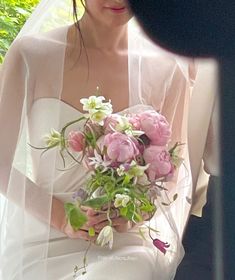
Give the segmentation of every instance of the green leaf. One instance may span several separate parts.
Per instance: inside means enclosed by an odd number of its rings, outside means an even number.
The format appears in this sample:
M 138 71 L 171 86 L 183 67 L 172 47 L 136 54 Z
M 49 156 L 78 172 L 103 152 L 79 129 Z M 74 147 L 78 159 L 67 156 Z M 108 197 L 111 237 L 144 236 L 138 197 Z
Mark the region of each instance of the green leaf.
M 146 236 L 145 238 L 144 233 L 140 227 L 139 228 L 139 233 L 144 240 L 146 240 Z
M 87 201 L 82 202 L 82 205 L 90 207 L 95 209 L 99 209 L 110 201 L 110 199 L 105 195 L 103 196 L 102 196 L 86 200 Z
M 70 223 L 74 230 L 78 230 L 86 223 L 87 219 L 86 215 L 81 211 L 79 207 L 72 203 L 65 203 L 64 207 L 65 209 L 66 215 L 69 222 Z
M 89 236 L 93 237 L 94 235 L 95 237 L 95 229 L 92 227 L 90 227 L 88 231 Z
M 123 181 L 123 185 L 125 185 L 129 184 L 129 183 L 131 179 L 131 177 L 127 174 L 124 179 Z
M 86 216 L 78 207 L 74 207 L 71 211 L 70 209 L 69 216 L 69 221 L 71 225 L 75 231 L 79 230 L 87 221 L 87 217 Z
M 133 203 L 131 203 L 125 208 L 127 208 L 127 212 L 125 216 L 127 219 L 135 222 L 141 222 L 143 221 L 142 216 L 135 211 L 135 207 Z
M 122 209 L 121 207 L 119 211 L 121 216 L 126 217 L 128 209 L 126 208 L 128 207 L 122 207 Z
M 142 211 L 147 212 L 152 212 L 157 208 L 153 205 L 149 204 L 144 204 L 146 205 L 142 205 L 139 209 Z
M 67 218 L 69 216 L 70 212 L 75 206 L 73 203 L 66 203 L 65 202 L 64 207 L 66 214 Z
M 36 5 L 37 3 L 38 5 L 39 0 L 24 0 L 26 1 L 18 0 L 8 0 L 4 1 L 0 0 L 0 19 L 1 33 L 0 38 L 1 36 L 1 42 L 3 38 L 7 41 L 3 44 L 7 46 L 7 47 L 3 49 L 0 47 L 1 51 L 0 56 L 0 63 L 2 63 L 4 56 L 10 45 L 24 24 L 27 19 L 30 15 Z

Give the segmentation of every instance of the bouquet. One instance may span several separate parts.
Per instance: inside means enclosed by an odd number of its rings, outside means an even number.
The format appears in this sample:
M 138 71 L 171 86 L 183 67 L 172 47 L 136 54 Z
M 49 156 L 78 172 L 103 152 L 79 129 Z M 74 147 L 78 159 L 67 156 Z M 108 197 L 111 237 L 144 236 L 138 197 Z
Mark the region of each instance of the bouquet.
M 46 138 L 45 152 L 55 148 L 59 149 L 65 167 L 66 165 L 64 154 L 69 155 L 75 164 L 83 164 L 92 174 L 84 187 L 79 189 L 73 196 L 74 203 L 65 203 L 65 209 L 68 221 L 75 230 L 79 230 L 87 221 L 87 217 L 81 207 L 86 206 L 106 213 L 109 224 L 100 231 L 95 243 L 102 246 L 107 245 L 112 249 L 113 239 L 113 232 L 111 212 L 115 210 L 118 214 L 134 224 L 138 224 L 144 221 L 146 216 L 150 219 L 156 211 L 156 202 L 161 191 L 166 189 L 164 183 L 171 180 L 183 160 L 179 155 L 179 149 L 180 143 L 175 143 L 171 148 L 167 147 L 171 137 L 171 129 L 165 117 L 154 110 L 148 110 L 138 113 L 122 115 L 112 113 L 112 105 L 110 101 L 107 102 L 103 96 L 91 96 L 80 100 L 83 105 L 84 114 L 77 119 L 66 124 L 60 132 L 53 130 Z M 165 254 L 170 244 L 151 237 L 151 231 L 157 231 L 149 226 L 149 233 L 155 247 Z M 82 121 L 82 130 L 70 130 L 71 125 Z M 88 233 L 91 237 L 95 235 L 95 229 L 91 226 Z M 178 197 L 176 193 L 170 203 Z M 79 270 L 76 266 L 75 272 Z

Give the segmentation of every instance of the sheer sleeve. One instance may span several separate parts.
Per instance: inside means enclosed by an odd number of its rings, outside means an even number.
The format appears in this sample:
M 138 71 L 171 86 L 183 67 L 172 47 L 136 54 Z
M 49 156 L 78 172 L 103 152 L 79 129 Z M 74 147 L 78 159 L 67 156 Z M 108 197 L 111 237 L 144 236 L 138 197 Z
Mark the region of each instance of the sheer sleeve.
M 179 142 L 183 143 L 187 146 L 187 125 L 189 104 L 191 93 L 195 78 L 196 68 L 193 61 L 179 63 L 177 60 L 173 68 L 171 79 L 168 84 L 161 111 L 171 125 L 172 129 L 172 136 L 171 143 Z
M 156 75 L 159 71 L 154 72 L 157 77 L 155 79 L 157 83 L 153 83 L 151 93 L 148 97 L 148 102 L 157 110 L 163 114 L 171 125 L 172 133 L 171 142 L 169 143 L 169 147 L 173 146 L 177 141 L 183 144 L 180 149 L 181 155 L 185 162 L 181 166 L 171 182 L 167 183 L 168 191 L 166 195 L 171 201 L 176 193 L 178 197 L 174 203 L 167 209 L 163 210 L 172 229 L 179 234 L 179 238 L 181 238 L 190 213 L 192 194 L 193 187 L 192 185 L 191 168 L 189 159 L 188 132 L 188 124 L 189 106 L 192 90 L 196 76 L 197 68 L 194 61 L 179 58 L 170 54 L 161 56 L 161 60 L 157 63 L 161 69 L 160 74 Z
M 1 69 L 0 84 L 0 129 L 1 133 L 0 142 L 0 155 L 0 190 L 5 196 L 7 192 L 7 188 L 15 151 L 22 122 L 23 122 L 22 117 L 23 106 L 25 95 L 25 90 L 26 86 L 25 81 L 26 66 L 23 58 L 20 52 L 20 42 L 15 42 L 12 46 L 5 59 L 5 61 Z
M 40 260 L 48 254 L 48 238 L 52 229 L 51 225 L 60 220 L 52 218 L 54 213 L 57 218 L 61 213 L 61 223 L 64 223 L 64 211 L 62 201 L 56 213 L 53 201 L 54 176 L 56 157 L 56 153 L 50 153 L 50 164 L 47 171 L 47 180 L 41 184 L 37 184 L 32 173 L 33 153 L 29 144 L 32 137 L 32 131 L 30 126 L 31 118 L 31 112 L 35 96 L 45 91 L 40 85 L 49 88 L 51 96 L 60 98 L 61 82 L 55 84 L 54 81 L 62 81 L 61 77 L 63 70 L 63 57 L 65 45 L 62 41 L 48 40 L 41 38 L 36 40 L 32 37 L 23 37 L 15 41 L 8 52 L 1 70 L 0 85 L 0 129 L 1 133 L 0 142 L 0 192 L 5 196 L 4 203 L 4 209 L 2 214 L 0 233 L 1 242 L 0 253 L 1 257 L 0 270 L 10 276 L 12 272 L 17 273 L 16 279 L 24 279 L 25 270 L 21 269 L 26 266 L 24 257 L 26 244 L 33 242 L 45 241 L 35 256 L 35 260 Z M 42 275 L 42 279 L 46 279 L 46 265 L 39 263 L 37 274 Z M 59 109 L 54 111 L 55 128 L 56 130 L 60 112 Z M 43 161 L 41 159 L 38 166 L 43 165 Z M 46 47 L 47 51 L 43 51 Z M 10 268 L 9 262 L 12 264 Z
M 22 51 L 22 40 L 17 40 L 12 46 L 6 57 L 2 70 L 2 74 L 0 80 L 1 89 L 0 110 L 0 130 L 5 132 L 1 134 L 0 141 L 1 156 L 0 159 L 0 177 L 1 181 L 0 186 L 1 193 L 7 198 L 21 207 L 26 208 L 31 213 L 43 220 L 48 221 L 48 211 L 44 212 L 42 207 L 36 201 L 48 201 L 50 196 L 34 183 L 28 175 L 29 163 L 29 158 L 30 154 L 28 145 L 29 133 L 27 129 L 28 117 L 33 97 L 33 91 L 30 90 L 33 86 L 34 81 L 31 76 L 28 80 L 27 68 Z

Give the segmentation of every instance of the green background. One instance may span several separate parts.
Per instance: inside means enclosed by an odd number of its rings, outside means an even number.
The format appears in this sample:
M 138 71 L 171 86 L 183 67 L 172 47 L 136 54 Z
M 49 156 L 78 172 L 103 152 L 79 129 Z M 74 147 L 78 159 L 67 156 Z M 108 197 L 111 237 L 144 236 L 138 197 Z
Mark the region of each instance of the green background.
M 10 45 L 24 24 L 28 17 L 29 17 L 33 10 L 40 0 L 0 0 L 0 64 L 2 63 L 4 56 Z

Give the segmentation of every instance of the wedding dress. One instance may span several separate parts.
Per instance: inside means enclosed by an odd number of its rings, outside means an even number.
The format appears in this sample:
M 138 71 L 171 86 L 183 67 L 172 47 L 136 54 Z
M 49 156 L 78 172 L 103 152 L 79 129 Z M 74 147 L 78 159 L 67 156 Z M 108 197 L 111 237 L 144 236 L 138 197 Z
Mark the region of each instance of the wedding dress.
M 178 249 L 172 255 L 172 261 L 167 254 L 165 257 L 161 252 L 154 248 L 150 238 L 144 240 L 140 235 L 137 227 L 126 233 L 114 233 L 114 245 L 112 250 L 95 245 L 92 246 L 88 253 L 87 260 L 88 263 L 87 272 L 84 276 L 80 276 L 76 279 L 99 280 L 104 280 L 109 279 L 116 280 L 147 279 L 151 280 L 158 279 L 162 280 L 173 279 L 176 263 L 180 261 L 182 248 L 177 248 L 178 244 L 172 244 L 170 250 Z M 72 279 L 73 273 L 73 269 L 75 265 L 82 265 L 83 261 L 84 253 L 89 243 L 81 239 L 70 239 L 62 233 L 52 228 L 51 227 L 50 233 L 48 255 L 47 279 Z M 35 101 L 32 107 L 29 126 L 32 130 L 30 134 L 32 135 L 30 140 L 35 146 L 40 146 L 42 142 L 42 135 L 46 135 L 55 124 L 52 123 L 54 113 L 59 107 L 62 112 L 60 122 L 61 127 L 66 123 L 74 119 L 78 118 L 81 114 L 78 110 L 60 100 L 52 98 L 42 98 Z M 66 171 L 56 170 L 54 189 L 54 196 L 65 202 L 72 201 L 72 195 L 80 186 L 84 185 L 89 174 L 86 168 L 81 165 L 78 165 Z M 33 262 L 34 252 L 40 250 L 41 242 L 34 242 L 34 237 L 29 229 L 34 227 L 43 229 L 44 225 L 32 216 L 28 218 L 27 235 L 25 238 L 25 248 L 24 259 L 28 261 L 28 266 L 25 268 L 24 279 L 40 279 L 40 275 L 35 275 L 35 267 L 39 265 L 38 262 Z M 40 151 L 32 150 L 33 156 L 33 162 L 31 167 L 28 171 L 28 175 L 39 185 L 46 181 L 47 171 L 50 164 L 50 153 L 46 154 L 40 159 Z M 14 267 L 13 263 L 2 279 L 15 279 L 12 273 L 12 278 L 8 278 Z M 143 106 L 135 106 L 123 112 L 132 111 L 137 111 L 134 109 L 147 109 Z M 14 248 L 10 248 L 6 255 L 11 255 Z M 40 160 L 43 162 L 41 170 L 38 166 Z M 57 167 L 58 169 L 63 167 L 59 161 Z M 166 218 L 162 223 L 168 223 Z M 75 127 L 80 128 L 82 124 Z M 41 125 L 47 123 L 47 126 Z M 171 265 L 173 270 L 170 269 Z
M 50 227 L 51 194 L 63 201 L 71 201 L 73 192 L 86 183 L 88 173 L 82 165 L 65 172 L 61 171 L 61 159 L 56 151 L 51 151 L 40 157 L 40 151 L 32 149 L 28 144 L 40 147 L 43 135 L 48 134 L 51 128 L 58 130 L 67 122 L 78 117 L 81 113 L 61 100 L 61 93 L 68 26 L 66 25 L 50 33 L 21 37 L 12 47 L 3 66 L 0 79 L 0 130 L 5 131 L 0 140 L 0 189 L 7 198 L 1 221 L 0 274 L 1 280 L 37 280 L 72 279 L 74 266 L 82 264 L 84 253 L 88 246 L 87 242 L 79 239 L 73 240 Z M 88 264 L 87 273 L 77 279 L 95 280 L 150 279 L 168 280 L 174 278 L 175 271 L 183 256 L 181 240 L 190 209 L 192 187 L 187 142 L 187 127 L 188 107 L 194 74 L 188 62 L 165 52 L 154 45 L 145 38 L 138 39 L 135 32 L 129 32 L 129 53 L 128 57 L 129 75 L 129 111 L 144 110 L 150 106 L 165 115 L 172 128 L 172 143 L 178 141 L 185 143 L 183 155 L 184 163 L 179 170 L 177 180 L 168 185 L 170 199 L 177 193 L 179 198 L 169 207 L 162 207 L 160 202 L 156 214 L 149 224 L 159 231 L 159 239 L 169 243 L 170 247 L 165 256 L 154 247 L 150 238 L 142 239 L 137 227 L 126 233 L 115 233 L 113 250 L 93 245 L 88 253 L 87 260 Z M 46 98 L 34 99 L 39 91 L 46 92 Z M 41 4 L 47 5 L 47 0 Z
M 143 246 L 145 241 L 139 236 L 138 232 L 133 231 L 123 234 L 114 233 L 114 246 L 112 250 L 94 245 L 90 249 L 87 257 L 88 265 L 88 273 L 79 279 L 98 279 L 102 280 L 109 279 L 140 279 L 154 279 L 153 273 L 158 266 L 154 261 L 153 253 L 151 249 Z M 47 279 L 72 279 L 74 265 L 82 265 L 84 253 L 89 243 L 81 239 L 71 240 L 62 233 L 51 228 L 49 241 L 48 264 L 48 272 Z M 66 123 L 79 117 L 81 113 L 69 105 L 59 100 L 51 98 L 44 98 L 36 100 L 32 108 L 30 126 L 32 129 L 32 135 L 31 142 L 37 145 L 41 145 L 41 136 L 47 134 L 54 125 L 50 120 L 53 120 L 53 115 L 59 105 L 62 113 L 60 122 L 62 126 Z M 72 194 L 81 186 L 85 184 L 87 177 L 89 173 L 86 168 L 81 165 L 77 165 L 68 171 L 56 171 L 54 189 L 54 196 L 64 202 L 72 201 Z M 46 179 L 46 171 L 51 163 L 49 154 L 44 156 L 43 163 L 43 170 L 38 171 L 37 164 L 37 157 L 40 157 L 40 151 L 32 151 L 34 154 L 34 162 L 32 169 L 29 173 L 34 174 L 34 169 L 37 170 L 36 178 L 31 178 L 41 185 Z M 33 259 L 34 250 L 40 250 L 40 244 L 32 242 L 29 229 L 27 239 L 28 247 L 24 258 Z M 27 269 L 24 279 L 36 279 L 34 273 L 34 267 L 39 264 L 32 262 Z M 29 227 L 33 227 L 35 223 L 40 223 L 31 216 Z M 41 125 L 47 123 L 47 127 Z M 42 121 L 43 117 L 47 122 Z M 62 168 L 58 163 L 58 168 Z M 43 115 L 39 113 L 43 111 Z

